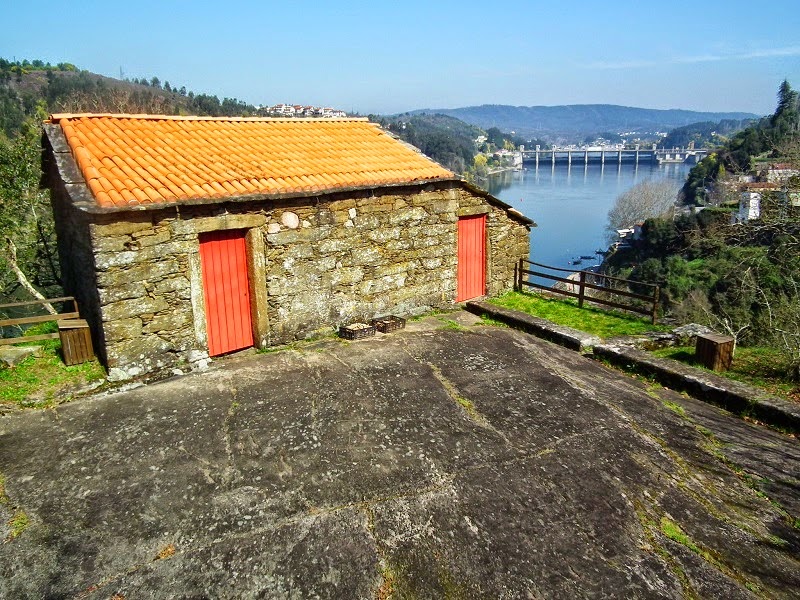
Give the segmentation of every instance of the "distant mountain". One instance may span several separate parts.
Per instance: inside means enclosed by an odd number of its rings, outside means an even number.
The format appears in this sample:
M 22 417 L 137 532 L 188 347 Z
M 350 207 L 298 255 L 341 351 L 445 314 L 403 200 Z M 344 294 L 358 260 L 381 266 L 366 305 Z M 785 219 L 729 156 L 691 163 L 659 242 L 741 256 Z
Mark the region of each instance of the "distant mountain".
M 434 113 L 452 116 L 485 129 L 495 127 L 505 131 L 513 131 L 522 137 L 534 137 L 583 136 L 608 132 L 642 132 L 668 131 L 674 128 L 704 121 L 740 120 L 759 118 L 755 114 L 740 112 L 723 113 L 690 111 L 677 109 L 661 110 L 602 104 L 537 106 L 485 105 L 450 109 L 423 109 L 412 111 L 411 114 Z

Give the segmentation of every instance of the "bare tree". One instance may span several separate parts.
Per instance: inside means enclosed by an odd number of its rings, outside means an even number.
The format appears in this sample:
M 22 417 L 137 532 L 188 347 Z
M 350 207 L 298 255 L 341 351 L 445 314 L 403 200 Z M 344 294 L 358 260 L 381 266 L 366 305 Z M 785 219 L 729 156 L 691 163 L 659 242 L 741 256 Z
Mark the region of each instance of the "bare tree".
M 734 355 L 741 337 L 751 326 L 752 315 L 732 315 L 723 308 L 714 309 L 705 293 L 699 290 L 694 290 L 688 296 L 674 311 L 675 316 L 685 322 L 697 321 L 715 330 L 722 330 L 733 338 L 734 342 L 733 351 Z
M 608 213 L 608 231 L 613 237 L 617 229 L 628 228 L 649 218 L 665 216 L 671 217 L 675 208 L 675 204 L 679 188 L 677 182 L 665 179 L 658 180 L 646 180 L 637 184 L 617 198 L 614 205 Z

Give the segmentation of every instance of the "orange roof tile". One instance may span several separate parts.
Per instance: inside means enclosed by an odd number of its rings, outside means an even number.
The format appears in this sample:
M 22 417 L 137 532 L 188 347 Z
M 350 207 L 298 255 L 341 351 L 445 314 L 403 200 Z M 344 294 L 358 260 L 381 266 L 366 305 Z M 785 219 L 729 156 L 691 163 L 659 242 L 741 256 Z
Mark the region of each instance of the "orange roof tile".
M 73 155 L 98 205 L 104 207 L 123 207 L 181 202 L 188 199 L 209 199 L 252 194 L 286 194 L 409 183 L 421 181 L 454 179 L 454 174 L 381 130 L 377 125 L 361 119 L 326 119 L 314 120 L 186 117 L 143 115 L 88 115 L 54 114 L 49 122 L 60 124 Z

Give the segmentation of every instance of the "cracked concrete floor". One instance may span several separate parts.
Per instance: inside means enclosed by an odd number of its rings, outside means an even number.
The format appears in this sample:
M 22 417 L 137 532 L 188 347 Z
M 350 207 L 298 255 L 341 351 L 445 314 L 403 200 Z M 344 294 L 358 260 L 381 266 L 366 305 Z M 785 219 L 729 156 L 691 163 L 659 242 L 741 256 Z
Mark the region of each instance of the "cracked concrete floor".
M 352 598 L 797 597 L 800 588 L 799 447 L 795 438 L 739 420 L 705 404 L 632 379 L 557 346 L 508 329 L 480 326 L 442 326 L 442 319 L 429 318 L 409 330 L 354 343 L 330 341 L 295 350 L 219 361 L 211 371 L 42 411 L 7 416 L 0 421 L 0 472 L 5 477 L 2 522 L 24 513 L 28 527 L 0 547 L 0 598 Z

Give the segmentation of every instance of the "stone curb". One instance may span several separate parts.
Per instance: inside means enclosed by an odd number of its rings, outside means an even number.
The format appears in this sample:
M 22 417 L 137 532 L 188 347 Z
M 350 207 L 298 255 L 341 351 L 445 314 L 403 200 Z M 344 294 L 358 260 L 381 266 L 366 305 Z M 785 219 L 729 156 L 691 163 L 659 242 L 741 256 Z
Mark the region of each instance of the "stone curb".
M 770 395 L 760 389 L 723 377 L 712 372 L 694 368 L 672 359 L 655 357 L 644 351 L 630 347 L 612 344 L 600 344 L 593 347 L 594 356 L 619 366 L 643 374 L 652 376 L 661 383 L 673 389 L 684 391 L 701 400 L 715 404 L 737 414 L 746 414 L 766 423 L 794 431 L 800 431 L 800 410 L 791 403 Z
M 532 334 L 578 352 L 588 353 L 594 345 L 603 342 L 600 338 L 572 328 L 557 325 L 547 320 L 521 312 L 504 308 L 480 301 L 468 301 L 465 306 L 468 311 L 481 316 L 487 316 L 507 324 L 512 327 Z
M 580 352 L 592 352 L 594 357 L 602 359 L 627 370 L 655 377 L 657 381 L 675 390 L 684 391 L 701 400 L 718 405 L 736 414 L 747 414 L 763 422 L 800 433 L 800 409 L 793 404 L 742 383 L 665 358 L 659 358 L 639 349 L 619 344 L 603 344 L 600 338 L 567 327 L 559 326 L 541 318 L 478 301 L 466 302 L 466 309 L 476 314 L 488 316 L 510 326 Z

